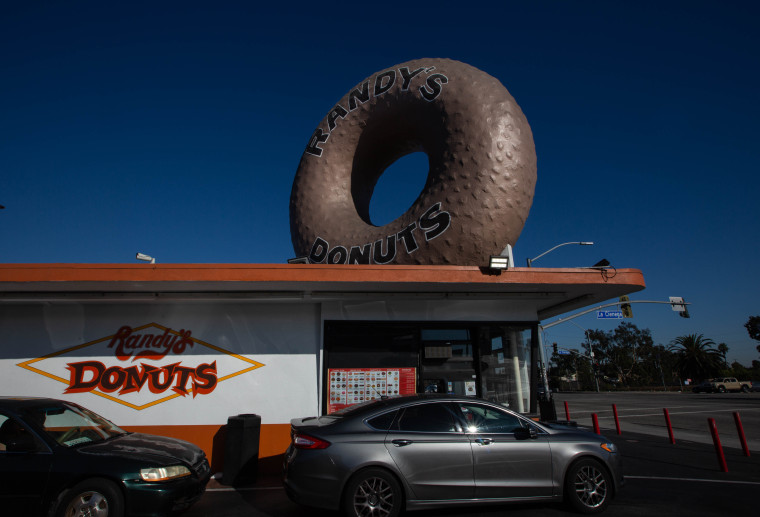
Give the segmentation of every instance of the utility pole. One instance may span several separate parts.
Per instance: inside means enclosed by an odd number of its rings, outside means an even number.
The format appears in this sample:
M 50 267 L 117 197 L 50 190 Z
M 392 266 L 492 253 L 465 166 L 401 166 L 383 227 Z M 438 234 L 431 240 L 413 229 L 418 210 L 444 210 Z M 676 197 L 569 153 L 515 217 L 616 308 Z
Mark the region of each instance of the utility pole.
M 594 377 L 597 394 L 600 392 L 596 363 L 593 348 L 588 334 L 588 330 L 584 329 L 586 340 L 589 347 L 589 351 L 590 355 L 592 371 Z

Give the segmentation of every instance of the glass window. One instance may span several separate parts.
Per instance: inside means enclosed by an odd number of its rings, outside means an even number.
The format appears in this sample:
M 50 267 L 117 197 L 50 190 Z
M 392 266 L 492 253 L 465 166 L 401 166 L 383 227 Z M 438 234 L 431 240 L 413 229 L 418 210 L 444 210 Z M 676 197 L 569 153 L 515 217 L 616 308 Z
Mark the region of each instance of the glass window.
M 125 433 L 122 429 L 104 418 L 86 409 L 73 405 L 61 404 L 48 407 L 36 407 L 25 410 L 25 417 L 40 424 L 46 433 L 61 445 L 69 447 L 85 443 L 101 441 Z
M 328 368 L 383 368 L 418 367 L 418 329 L 410 325 L 380 325 L 369 322 L 364 323 L 356 322 L 331 322 L 325 322 L 325 346 L 328 353 Z
M 397 411 L 391 411 L 375 417 L 374 417 L 366 422 L 371 427 L 377 430 L 388 430 L 393 422 L 396 415 Z
M 39 442 L 30 431 L 29 431 L 19 422 L 5 415 L 0 414 L 0 452 L 27 452 L 31 450 L 40 450 L 40 446 Z
M 465 431 L 472 433 L 513 433 L 522 427 L 522 423 L 521 419 L 511 413 L 487 406 L 471 404 L 459 404 L 460 408 L 465 420 Z
M 463 396 L 477 396 L 477 390 L 476 373 L 474 359 L 474 339 L 470 328 L 425 328 L 421 330 L 421 390 L 427 393 L 445 393 Z
M 404 409 L 394 428 L 399 431 L 420 432 L 432 432 L 436 433 L 445 432 L 457 432 L 457 427 L 452 409 L 448 404 L 442 403 L 430 403 L 412 406 Z
M 0 414 L 0 451 L 6 451 L 6 443 L 9 439 L 11 433 L 13 429 L 13 423 L 7 416 Z
M 530 395 L 531 353 L 531 336 L 532 326 L 493 326 L 488 329 L 480 345 L 481 383 L 482 397 L 492 402 L 502 404 L 519 413 L 527 413 L 530 409 Z
M 432 358 L 441 357 L 450 358 L 460 358 L 468 360 L 472 360 L 473 356 L 473 351 L 469 329 L 431 329 L 421 329 L 421 339 L 425 348 L 425 358 Z
M 537 410 L 534 391 L 539 377 L 538 350 L 535 340 L 536 324 L 532 322 L 493 322 L 453 321 L 447 322 L 425 321 L 420 322 L 360 321 L 326 321 L 324 333 L 325 353 L 325 382 L 329 388 L 328 369 L 347 368 L 417 368 L 417 392 L 445 393 L 480 397 L 508 408 L 518 413 L 526 413 Z M 328 388 L 323 393 L 325 412 L 330 405 Z

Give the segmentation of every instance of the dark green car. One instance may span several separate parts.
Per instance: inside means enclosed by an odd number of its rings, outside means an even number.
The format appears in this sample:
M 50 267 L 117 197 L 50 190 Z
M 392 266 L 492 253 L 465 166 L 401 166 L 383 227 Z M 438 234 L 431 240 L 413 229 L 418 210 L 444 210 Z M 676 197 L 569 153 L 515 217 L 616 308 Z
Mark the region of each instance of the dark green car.
M 95 517 L 160 516 L 189 507 L 202 496 L 210 476 L 209 464 L 202 450 L 195 445 L 176 439 L 144 434 L 126 432 L 104 418 L 76 404 L 59 400 L 42 398 L 0 397 L 0 506 L 7 515 L 82 516 Z

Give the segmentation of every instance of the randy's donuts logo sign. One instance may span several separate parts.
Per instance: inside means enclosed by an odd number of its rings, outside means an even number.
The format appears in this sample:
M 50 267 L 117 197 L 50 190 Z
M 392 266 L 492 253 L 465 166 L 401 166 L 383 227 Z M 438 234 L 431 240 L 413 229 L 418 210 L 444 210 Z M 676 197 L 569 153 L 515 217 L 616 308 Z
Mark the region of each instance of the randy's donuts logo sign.
M 130 366 L 108 366 L 100 361 L 83 361 L 68 363 L 66 367 L 69 372 L 69 386 L 63 393 L 78 393 L 96 390 L 107 393 L 117 392 L 121 395 L 141 391 L 144 387 L 153 393 L 160 394 L 170 390 L 182 396 L 212 393 L 218 382 L 216 362 L 200 364 L 194 367 L 188 367 L 179 362 L 158 366 L 147 364 L 144 360 L 163 361 L 168 355 L 179 356 L 187 349 L 195 345 L 190 330 L 181 329 L 178 333 L 166 328 L 163 333 L 135 332 L 130 326 L 122 326 L 110 340 L 107 347 L 113 349 L 117 360 L 129 363 L 139 362 Z
M 176 330 L 152 323 L 138 327 L 122 326 L 112 335 L 18 364 L 19 366 L 67 385 L 62 394 L 90 392 L 135 409 L 140 410 L 179 397 L 207 395 L 213 392 L 221 382 L 265 365 L 195 338 L 190 329 Z

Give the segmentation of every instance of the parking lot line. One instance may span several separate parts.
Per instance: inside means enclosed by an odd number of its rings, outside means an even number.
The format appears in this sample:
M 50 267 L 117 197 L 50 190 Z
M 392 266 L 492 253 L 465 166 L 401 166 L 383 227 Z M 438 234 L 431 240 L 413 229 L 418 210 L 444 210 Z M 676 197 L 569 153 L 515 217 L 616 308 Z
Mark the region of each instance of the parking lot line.
M 284 488 L 280 486 L 270 486 L 268 487 L 244 487 L 236 488 L 232 487 L 226 488 L 207 488 L 205 492 L 235 492 L 254 491 L 277 490 L 281 490 Z
M 633 476 L 625 475 L 625 480 L 631 479 L 648 480 L 667 481 L 690 482 L 703 482 L 710 483 L 729 484 L 752 485 L 760 485 L 760 482 L 745 481 L 725 480 L 711 479 L 689 478 L 668 477 L 646 476 Z
M 670 414 L 673 415 L 699 414 L 704 413 L 711 413 L 734 412 L 738 410 L 734 409 L 714 409 L 695 411 L 672 411 L 671 408 L 668 408 Z M 654 413 L 628 414 L 620 414 L 620 408 L 619 411 L 619 418 L 642 417 L 662 416 L 662 412 Z M 742 408 L 740 412 L 760 411 L 760 408 Z M 608 412 L 606 411 L 600 411 L 599 413 Z M 600 418 L 603 417 L 600 413 Z M 609 413 L 612 413 L 610 409 Z M 610 418 L 606 416 L 604 418 Z

